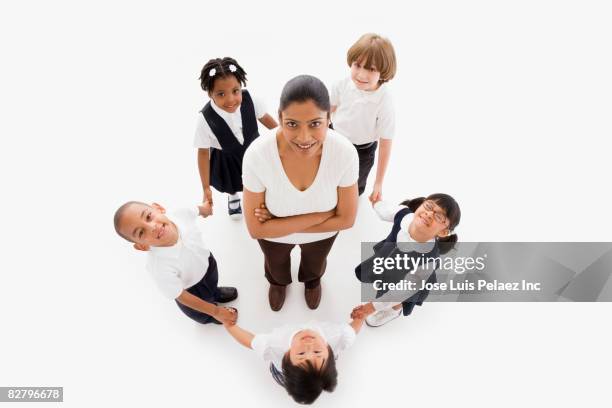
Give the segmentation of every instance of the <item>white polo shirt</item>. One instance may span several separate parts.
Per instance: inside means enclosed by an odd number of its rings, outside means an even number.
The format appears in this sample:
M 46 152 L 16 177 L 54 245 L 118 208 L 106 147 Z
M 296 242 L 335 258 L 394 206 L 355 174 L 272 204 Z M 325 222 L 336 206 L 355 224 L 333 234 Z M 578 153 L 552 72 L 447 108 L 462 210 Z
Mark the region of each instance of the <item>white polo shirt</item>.
M 198 283 L 204 277 L 208 268 L 210 251 L 205 247 L 201 232 L 196 223 L 199 212 L 198 208 L 179 209 L 167 217 L 177 226 L 179 237 L 175 245 L 167 247 L 151 247 L 148 252 L 147 269 L 151 274 L 164 295 L 171 299 L 176 299 L 182 291 Z
M 332 86 L 330 98 L 331 106 L 337 106 L 336 110 L 332 115 L 332 121 L 334 129 L 349 139 L 354 144 L 359 145 L 374 142 L 381 138 L 393 139 L 395 131 L 395 114 L 392 99 L 386 84 L 382 84 L 376 91 L 360 91 L 349 77 L 336 83 Z
M 359 164 L 357 152 L 348 140 L 333 130 L 329 129 L 322 148 L 322 154 L 317 174 L 312 184 L 305 191 L 299 191 L 291 182 L 284 171 L 277 145 L 276 135 L 277 129 L 267 131 L 250 144 L 243 158 L 243 184 L 246 189 L 254 193 L 265 192 L 265 203 L 269 211 L 277 217 L 282 217 L 328 211 L 334 209 L 338 202 L 338 187 L 349 187 L 357 182 Z M 314 242 L 329 238 L 338 233 L 333 231 L 317 233 L 296 233 L 277 238 L 264 238 L 269 241 L 284 243 L 299 244 Z
M 197 112 L 196 127 L 194 139 L 194 147 L 199 148 L 214 148 L 222 150 L 221 146 L 217 138 L 212 131 L 201 112 Z M 228 113 L 220 108 L 211 100 L 211 107 L 227 124 L 240 144 L 244 144 L 244 138 L 242 130 L 242 120 L 240 110 L 240 106 L 234 113 Z M 261 119 L 266 113 L 266 108 L 263 102 L 259 99 L 251 95 L 253 102 L 256 118 Z
M 335 358 L 352 345 L 356 337 L 354 329 L 347 323 L 310 322 L 299 325 L 287 325 L 274 329 L 271 333 L 255 335 L 251 343 L 251 347 L 264 361 L 273 363 L 278 370 L 282 372 L 282 361 L 284 356 L 289 350 L 293 338 L 299 331 L 308 329 L 318 332 L 331 348 Z

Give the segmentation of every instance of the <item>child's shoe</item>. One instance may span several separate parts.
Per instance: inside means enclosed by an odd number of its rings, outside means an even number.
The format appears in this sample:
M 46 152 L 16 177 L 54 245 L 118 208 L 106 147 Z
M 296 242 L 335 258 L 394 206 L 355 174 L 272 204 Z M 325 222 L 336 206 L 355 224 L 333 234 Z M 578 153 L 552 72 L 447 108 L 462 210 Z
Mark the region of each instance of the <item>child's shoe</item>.
M 241 206 L 240 199 L 236 199 L 230 200 L 228 197 L 228 211 L 230 218 L 237 220 L 242 218 L 242 211 Z
M 238 292 L 236 288 L 234 287 L 217 287 L 217 290 L 216 301 L 220 303 L 226 303 L 235 300 L 238 296 Z
M 366 318 L 366 324 L 371 327 L 378 327 L 383 325 L 394 319 L 398 318 L 402 313 L 402 309 L 396 310 L 391 308 L 376 312 Z

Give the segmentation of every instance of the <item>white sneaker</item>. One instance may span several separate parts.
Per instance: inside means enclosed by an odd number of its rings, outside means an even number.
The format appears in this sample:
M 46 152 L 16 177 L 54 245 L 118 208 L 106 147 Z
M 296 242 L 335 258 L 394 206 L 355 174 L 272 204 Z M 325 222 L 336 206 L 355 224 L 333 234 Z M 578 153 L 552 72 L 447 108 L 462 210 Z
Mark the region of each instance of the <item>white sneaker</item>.
M 378 327 L 383 325 L 394 319 L 398 318 L 402 313 L 402 309 L 396 310 L 391 308 L 376 312 L 366 318 L 366 324 L 371 327 Z

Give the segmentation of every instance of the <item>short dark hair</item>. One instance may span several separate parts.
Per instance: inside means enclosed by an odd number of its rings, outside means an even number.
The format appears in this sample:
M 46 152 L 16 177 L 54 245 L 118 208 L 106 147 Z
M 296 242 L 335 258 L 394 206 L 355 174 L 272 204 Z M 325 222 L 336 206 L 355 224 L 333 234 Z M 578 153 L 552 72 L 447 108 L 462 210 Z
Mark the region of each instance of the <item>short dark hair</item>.
M 437 194 L 432 194 L 427 197 L 420 197 L 403 201 L 401 204 L 410 208 L 413 213 L 419 207 L 425 200 L 429 200 L 433 201 L 444 210 L 449 222 L 449 231 L 453 231 L 460 221 L 461 215 L 460 207 L 453 197 L 449 195 L 441 193 L 435 193 Z M 453 233 L 445 237 L 437 238 L 440 248 L 440 253 L 445 254 L 454 248 L 455 244 L 458 240 L 458 235 Z
M 320 109 L 329 113 L 331 107 L 329 93 L 324 83 L 319 79 L 310 75 L 300 75 L 288 81 L 283 88 L 280 99 L 279 108 L 279 117 L 281 112 L 287 108 L 290 104 L 295 102 L 300 103 L 311 100 Z
M 232 74 L 242 86 L 246 86 L 246 73 L 234 58 L 228 57 L 218 58 L 209 60 L 204 66 L 201 71 L 199 79 L 200 79 L 202 89 L 210 94 L 214 88 L 214 84 L 215 80 L 226 77 Z M 214 69 L 215 71 L 211 77 L 210 73 Z M 235 68 L 232 70 L 231 65 Z
M 288 352 L 284 356 L 282 362 L 282 367 L 286 391 L 297 402 L 301 404 L 311 404 L 316 400 L 323 390 L 330 392 L 334 390 L 337 384 L 337 373 L 334 354 L 329 344 L 328 349 L 329 357 L 323 364 L 320 369 L 315 368 L 311 361 L 307 360 L 305 366 L 292 364 Z
M 121 219 L 127 209 L 132 205 L 138 204 L 148 206 L 150 205 L 143 202 L 137 201 L 128 201 L 119 207 L 116 211 L 114 215 L 114 227 L 117 234 L 128 241 L 133 243 L 134 241 L 129 237 L 121 233 L 120 228 Z

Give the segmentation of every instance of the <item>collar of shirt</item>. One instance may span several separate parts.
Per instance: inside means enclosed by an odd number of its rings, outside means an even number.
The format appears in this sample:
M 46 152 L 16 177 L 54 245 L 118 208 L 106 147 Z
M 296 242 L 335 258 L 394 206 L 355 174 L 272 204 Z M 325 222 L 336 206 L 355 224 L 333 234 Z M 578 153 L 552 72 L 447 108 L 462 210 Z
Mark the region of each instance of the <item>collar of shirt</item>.
M 231 113 L 225 111 L 217 106 L 215 102 L 211 99 L 211 105 L 214 111 L 229 124 L 241 124 L 241 110 L 240 112 L 241 105 L 237 108 L 235 112 Z
M 386 92 L 386 88 L 385 84 L 381 84 L 377 90 L 371 91 L 365 91 L 358 89 L 354 82 L 349 77 L 349 82 L 350 90 L 361 99 L 372 103 L 379 104 L 384 96 Z
M 187 247 L 193 251 L 197 251 L 202 246 L 198 239 L 199 237 L 199 231 L 196 225 L 190 225 L 186 215 L 175 212 L 169 219 L 176 225 L 178 232 L 178 239 L 176 244 L 166 247 L 152 247 L 151 251 L 154 256 L 172 259 L 175 259 L 179 257 L 183 247 Z
M 318 323 L 314 321 L 311 321 L 307 323 L 292 327 L 290 331 L 290 335 L 287 340 L 288 340 L 287 349 L 289 349 L 291 345 L 292 341 L 296 334 L 303 330 L 312 330 L 316 332 L 327 342 L 326 337 L 322 329 Z
M 398 246 L 401 250 L 406 251 L 410 251 L 415 250 L 420 253 L 426 253 L 430 252 L 433 248 L 435 244 L 435 238 L 432 239 L 421 245 L 413 245 L 418 242 L 413 239 L 409 232 L 409 227 L 411 223 L 414 218 L 414 213 L 408 213 L 402 220 L 400 224 L 400 230 L 398 233 L 397 240 Z M 402 246 L 401 243 L 405 243 L 407 245 Z
M 184 244 L 182 239 L 181 232 L 181 228 L 175 223 L 177 227 L 179 235 L 177 243 L 171 246 L 161 247 L 151 247 L 150 251 L 152 255 L 159 258 L 178 259 Z

